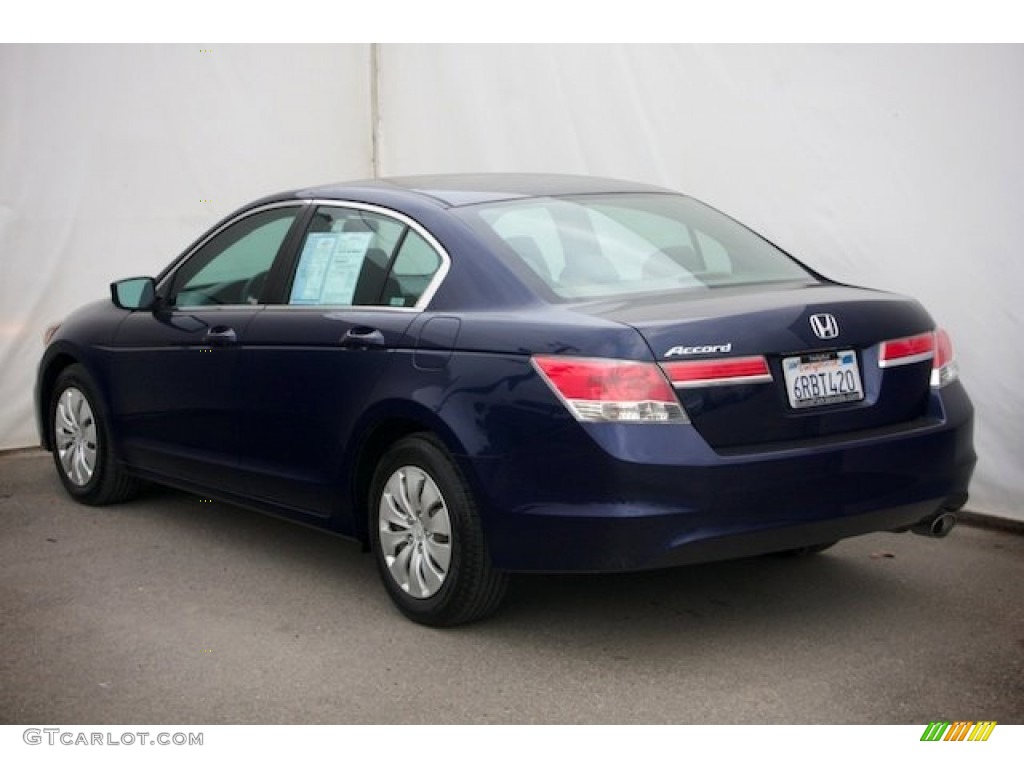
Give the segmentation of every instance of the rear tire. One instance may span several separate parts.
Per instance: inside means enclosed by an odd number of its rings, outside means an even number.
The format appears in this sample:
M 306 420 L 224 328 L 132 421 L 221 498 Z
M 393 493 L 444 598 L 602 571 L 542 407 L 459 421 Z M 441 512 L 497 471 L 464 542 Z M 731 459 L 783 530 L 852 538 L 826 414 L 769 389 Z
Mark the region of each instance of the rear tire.
M 433 435 L 422 433 L 402 438 L 387 451 L 375 471 L 370 490 L 370 531 L 371 545 L 382 581 L 396 607 L 411 621 L 435 627 L 453 626 L 485 618 L 499 608 L 507 589 L 508 575 L 493 569 L 485 543 L 476 502 L 460 471 L 441 443 Z
M 116 503 L 126 500 L 137 492 L 140 482 L 125 472 L 114 454 L 105 415 L 93 381 L 83 366 L 76 363 L 63 370 L 57 378 L 50 402 L 50 438 L 53 456 L 58 475 L 68 494 L 81 503 L 98 506 Z

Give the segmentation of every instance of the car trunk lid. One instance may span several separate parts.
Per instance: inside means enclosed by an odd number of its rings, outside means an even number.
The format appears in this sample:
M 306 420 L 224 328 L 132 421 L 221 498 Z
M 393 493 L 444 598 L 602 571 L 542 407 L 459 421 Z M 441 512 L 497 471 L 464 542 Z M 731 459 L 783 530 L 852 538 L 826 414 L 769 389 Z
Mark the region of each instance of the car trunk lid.
M 931 361 L 927 354 L 904 365 L 879 366 L 881 343 L 932 331 L 934 322 L 917 302 L 898 295 L 828 283 L 788 285 L 735 287 L 577 305 L 578 311 L 627 324 L 639 332 L 676 387 L 677 395 L 697 429 L 714 449 L 733 450 L 773 443 L 810 440 L 860 430 L 881 428 L 922 419 L 927 410 Z

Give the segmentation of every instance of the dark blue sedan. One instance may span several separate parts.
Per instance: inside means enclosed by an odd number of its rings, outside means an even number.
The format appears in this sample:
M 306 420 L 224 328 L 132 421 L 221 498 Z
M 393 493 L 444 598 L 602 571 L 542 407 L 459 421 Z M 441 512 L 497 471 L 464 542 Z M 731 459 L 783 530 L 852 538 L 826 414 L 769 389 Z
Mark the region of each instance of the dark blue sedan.
M 901 296 L 839 284 L 816 273 L 741 225 L 691 198 L 656 187 L 611 180 L 561 176 L 483 175 L 425 177 L 357 182 L 278 194 L 244 207 L 203 235 L 158 276 L 116 281 L 110 299 L 81 308 L 49 333 L 35 392 L 40 433 L 68 493 L 88 505 L 122 501 L 147 479 L 309 523 L 358 539 L 372 550 L 389 595 L 407 617 L 427 625 L 453 625 L 489 615 L 502 601 L 510 571 L 604 572 L 654 568 L 771 552 L 814 553 L 845 537 L 883 530 L 945 535 L 965 502 L 973 467 L 972 406 L 958 378 L 950 340 L 917 302 Z

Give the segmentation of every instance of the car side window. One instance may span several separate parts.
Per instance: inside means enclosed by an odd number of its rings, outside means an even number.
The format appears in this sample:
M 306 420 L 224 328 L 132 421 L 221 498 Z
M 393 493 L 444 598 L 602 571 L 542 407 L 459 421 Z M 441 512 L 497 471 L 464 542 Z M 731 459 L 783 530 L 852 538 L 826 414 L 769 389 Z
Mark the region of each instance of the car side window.
M 258 212 L 228 226 L 200 248 L 179 268 L 174 278 L 170 299 L 172 305 L 180 307 L 254 304 L 260 303 L 263 285 L 290 228 L 301 210 L 299 207 L 281 207 Z
M 380 304 L 391 306 L 414 306 L 427 288 L 442 262 L 438 253 L 423 237 L 410 228 L 403 240 L 385 284 Z
M 425 290 L 442 263 L 441 257 L 425 239 L 404 223 L 390 217 L 364 210 L 337 206 L 321 206 L 316 213 L 301 245 L 287 301 L 292 305 L 388 306 L 413 307 Z

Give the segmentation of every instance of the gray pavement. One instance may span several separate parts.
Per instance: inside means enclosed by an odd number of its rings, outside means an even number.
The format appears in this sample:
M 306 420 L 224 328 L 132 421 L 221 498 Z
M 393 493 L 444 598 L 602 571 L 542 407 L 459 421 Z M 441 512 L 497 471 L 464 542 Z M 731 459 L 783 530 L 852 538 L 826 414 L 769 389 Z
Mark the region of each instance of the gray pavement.
M 100 509 L 76 505 L 63 494 L 47 455 L 31 452 L 0 455 L 0 723 L 134 724 L 261 723 L 923 723 L 940 718 L 1024 723 L 1024 536 L 960 525 L 945 541 L 882 533 L 843 542 L 825 554 L 805 559 L 760 558 L 651 573 L 598 577 L 517 577 L 505 609 L 491 620 L 455 630 L 432 630 L 409 623 L 391 608 L 369 558 L 353 542 L 176 491 L 154 489 L 130 504 Z

